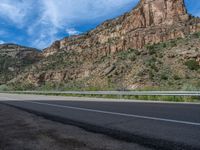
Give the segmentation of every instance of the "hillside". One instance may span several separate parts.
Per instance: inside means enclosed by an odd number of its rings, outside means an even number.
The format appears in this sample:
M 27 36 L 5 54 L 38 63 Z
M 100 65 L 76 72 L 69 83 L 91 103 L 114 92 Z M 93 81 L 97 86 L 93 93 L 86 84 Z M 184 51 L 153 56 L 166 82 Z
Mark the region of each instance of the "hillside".
M 1 44 L 0 47 L 0 84 L 3 84 L 17 76 L 18 74 L 28 66 L 33 63 L 39 61 L 41 56 L 38 56 L 42 54 L 36 49 L 25 47 L 14 44 Z
M 192 90 L 200 88 L 200 33 L 195 33 L 197 34 L 190 35 L 185 38 L 181 38 L 157 44 L 147 46 L 143 49 L 129 49 L 125 51 L 118 52 L 113 55 L 99 57 L 95 59 L 92 59 L 92 51 L 81 52 L 71 51 L 57 53 L 44 59 L 32 67 L 31 72 L 26 73 L 21 76 L 14 82 L 16 86 L 22 88 L 27 87 L 44 89 L 81 90 L 103 90 L 139 89 L 149 89 L 178 90 Z M 23 83 L 29 83 L 28 85 Z
M 136 89 L 173 89 L 193 89 L 200 88 L 200 68 L 199 64 L 200 58 L 200 39 L 199 35 L 200 27 L 200 19 L 193 17 L 187 13 L 183 0 L 141 0 L 133 10 L 115 19 L 107 21 L 102 24 L 95 29 L 85 34 L 76 36 L 68 37 L 53 43 L 53 45 L 45 49 L 42 54 L 44 58 L 40 61 L 31 66 L 16 78 L 8 83 L 16 89 L 46 89 L 79 90 Z

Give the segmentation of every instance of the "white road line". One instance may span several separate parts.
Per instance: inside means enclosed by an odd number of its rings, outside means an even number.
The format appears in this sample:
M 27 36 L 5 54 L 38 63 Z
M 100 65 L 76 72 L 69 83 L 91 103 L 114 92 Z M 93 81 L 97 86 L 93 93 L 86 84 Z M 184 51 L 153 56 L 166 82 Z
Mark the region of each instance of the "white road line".
M 146 119 L 150 120 L 161 121 L 175 123 L 184 124 L 189 125 L 200 126 L 200 123 L 193 122 L 183 121 L 168 119 L 160 118 L 145 116 L 136 115 L 130 114 L 120 113 L 114 112 L 104 111 L 92 109 L 82 108 L 78 107 L 66 106 L 54 104 L 45 103 L 37 102 L 24 101 L 24 102 L 36 104 L 41 105 L 51 106 L 52 107 L 65 108 L 77 110 L 84 111 L 99 113 L 106 114 L 115 115 L 129 117 L 137 118 L 142 119 Z

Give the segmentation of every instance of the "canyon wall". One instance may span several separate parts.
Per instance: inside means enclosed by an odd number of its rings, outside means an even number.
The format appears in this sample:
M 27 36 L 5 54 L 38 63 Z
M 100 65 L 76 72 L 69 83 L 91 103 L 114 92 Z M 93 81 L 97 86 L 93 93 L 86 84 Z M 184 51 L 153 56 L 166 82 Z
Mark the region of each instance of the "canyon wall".
M 200 31 L 200 19 L 192 17 L 188 14 L 184 4 L 184 0 L 141 0 L 135 8 L 131 11 L 115 19 L 106 21 L 95 29 L 85 34 L 65 38 L 59 41 L 54 42 L 49 48 L 45 49 L 43 55 L 48 56 L 60 51 L 65 51 L 74 50 L 79 52 L 90 49 L 94 51 L 94 57 L 98 57 L 98 54 L 107 55 L 120 51 L 131 49 L 142 49 L 145 45 L 157 43 L 162 42 L 173 39 L 179 38 L 183 38 L 188 35 L 195 32 Z

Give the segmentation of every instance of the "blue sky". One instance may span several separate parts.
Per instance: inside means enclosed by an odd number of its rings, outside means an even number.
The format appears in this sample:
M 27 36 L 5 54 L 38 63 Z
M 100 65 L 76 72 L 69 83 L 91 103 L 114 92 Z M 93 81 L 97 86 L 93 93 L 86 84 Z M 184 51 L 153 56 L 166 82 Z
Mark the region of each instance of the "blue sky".
M 50 45 L 53 41 L 60 39 L 67 36 L 81 33 L 85 32 L 95 27 L 102 22 L 108 19 L 113 18 L 122 14 L 130 10 L 137 4 L 139 0 L 0 0 L 0 43 L 15 43 L 23 45 L 37 48 L 41 49 L 46 47 Z M 200 0 L 185 0 L 189 12 L 195 16 L 200 16 Z

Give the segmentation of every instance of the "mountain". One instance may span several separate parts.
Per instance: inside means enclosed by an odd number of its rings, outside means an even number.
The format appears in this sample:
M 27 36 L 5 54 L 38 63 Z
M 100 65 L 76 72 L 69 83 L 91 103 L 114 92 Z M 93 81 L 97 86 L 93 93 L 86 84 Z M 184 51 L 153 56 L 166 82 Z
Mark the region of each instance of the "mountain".
M 200 41 L 199 37 L 200 25 L 200 19 L 192 16 L 188 14 L 183 0 L 141 0 L 133 10 L 113 20 L 108 20 L 93 30 L 85 34 L 65 38 L 59 41 L 54 42 L 50 47 L 45 49 L 42 54 L 44 58 L 40 61 L 30 67 L 28 71 L 25 71 L 19 76 L 10 82 L 10 84 L 26 86 L 28 83 L 32 87 L 48 89 L 54 88 L 71 89 L 128 89 L 147 88 L 176 89 L 189 88 L 190 85 L 199 88 L 200 86 L 200 69 L 199 65 L 200 57 Z
M 51 47 L 46 49 L 44 53 L 45 57 L 51 55 L 61 50 L 61 51 L 65 50 L 67 51 L 71 50 L 82 51 L 89 50 L 93 50 L 96 56 L 99 57 L 98 53 L 103 53 L 102 55 L 112 54 L 118 51 L 126 50 L 132 48 L 140 49 L 148 44 L 152 44 L 166 41 L 171 39 L 175 39 L 180 37 L 183 38 L 187 35 L 195 32 L 200 31 L 200 19 L 194 18 L 189 15 L 186 10 L 183 0 L 141 0 L 137 6 L 130 12 L 124 15 L 113 20 L 106 21 L 95 29 L 91 31 L 84 35 L 75 36 L 68 38 L 66 38 L 60 41 L 56 41 Z
M 42 56 L 39 50 L 27 47 L 21 46 L 14 44 L 1 44 L 0 47 L 0 84 L 3 84 L 12 79 L 16 76 L 25 68 L 35 62 L 39 61 Z

